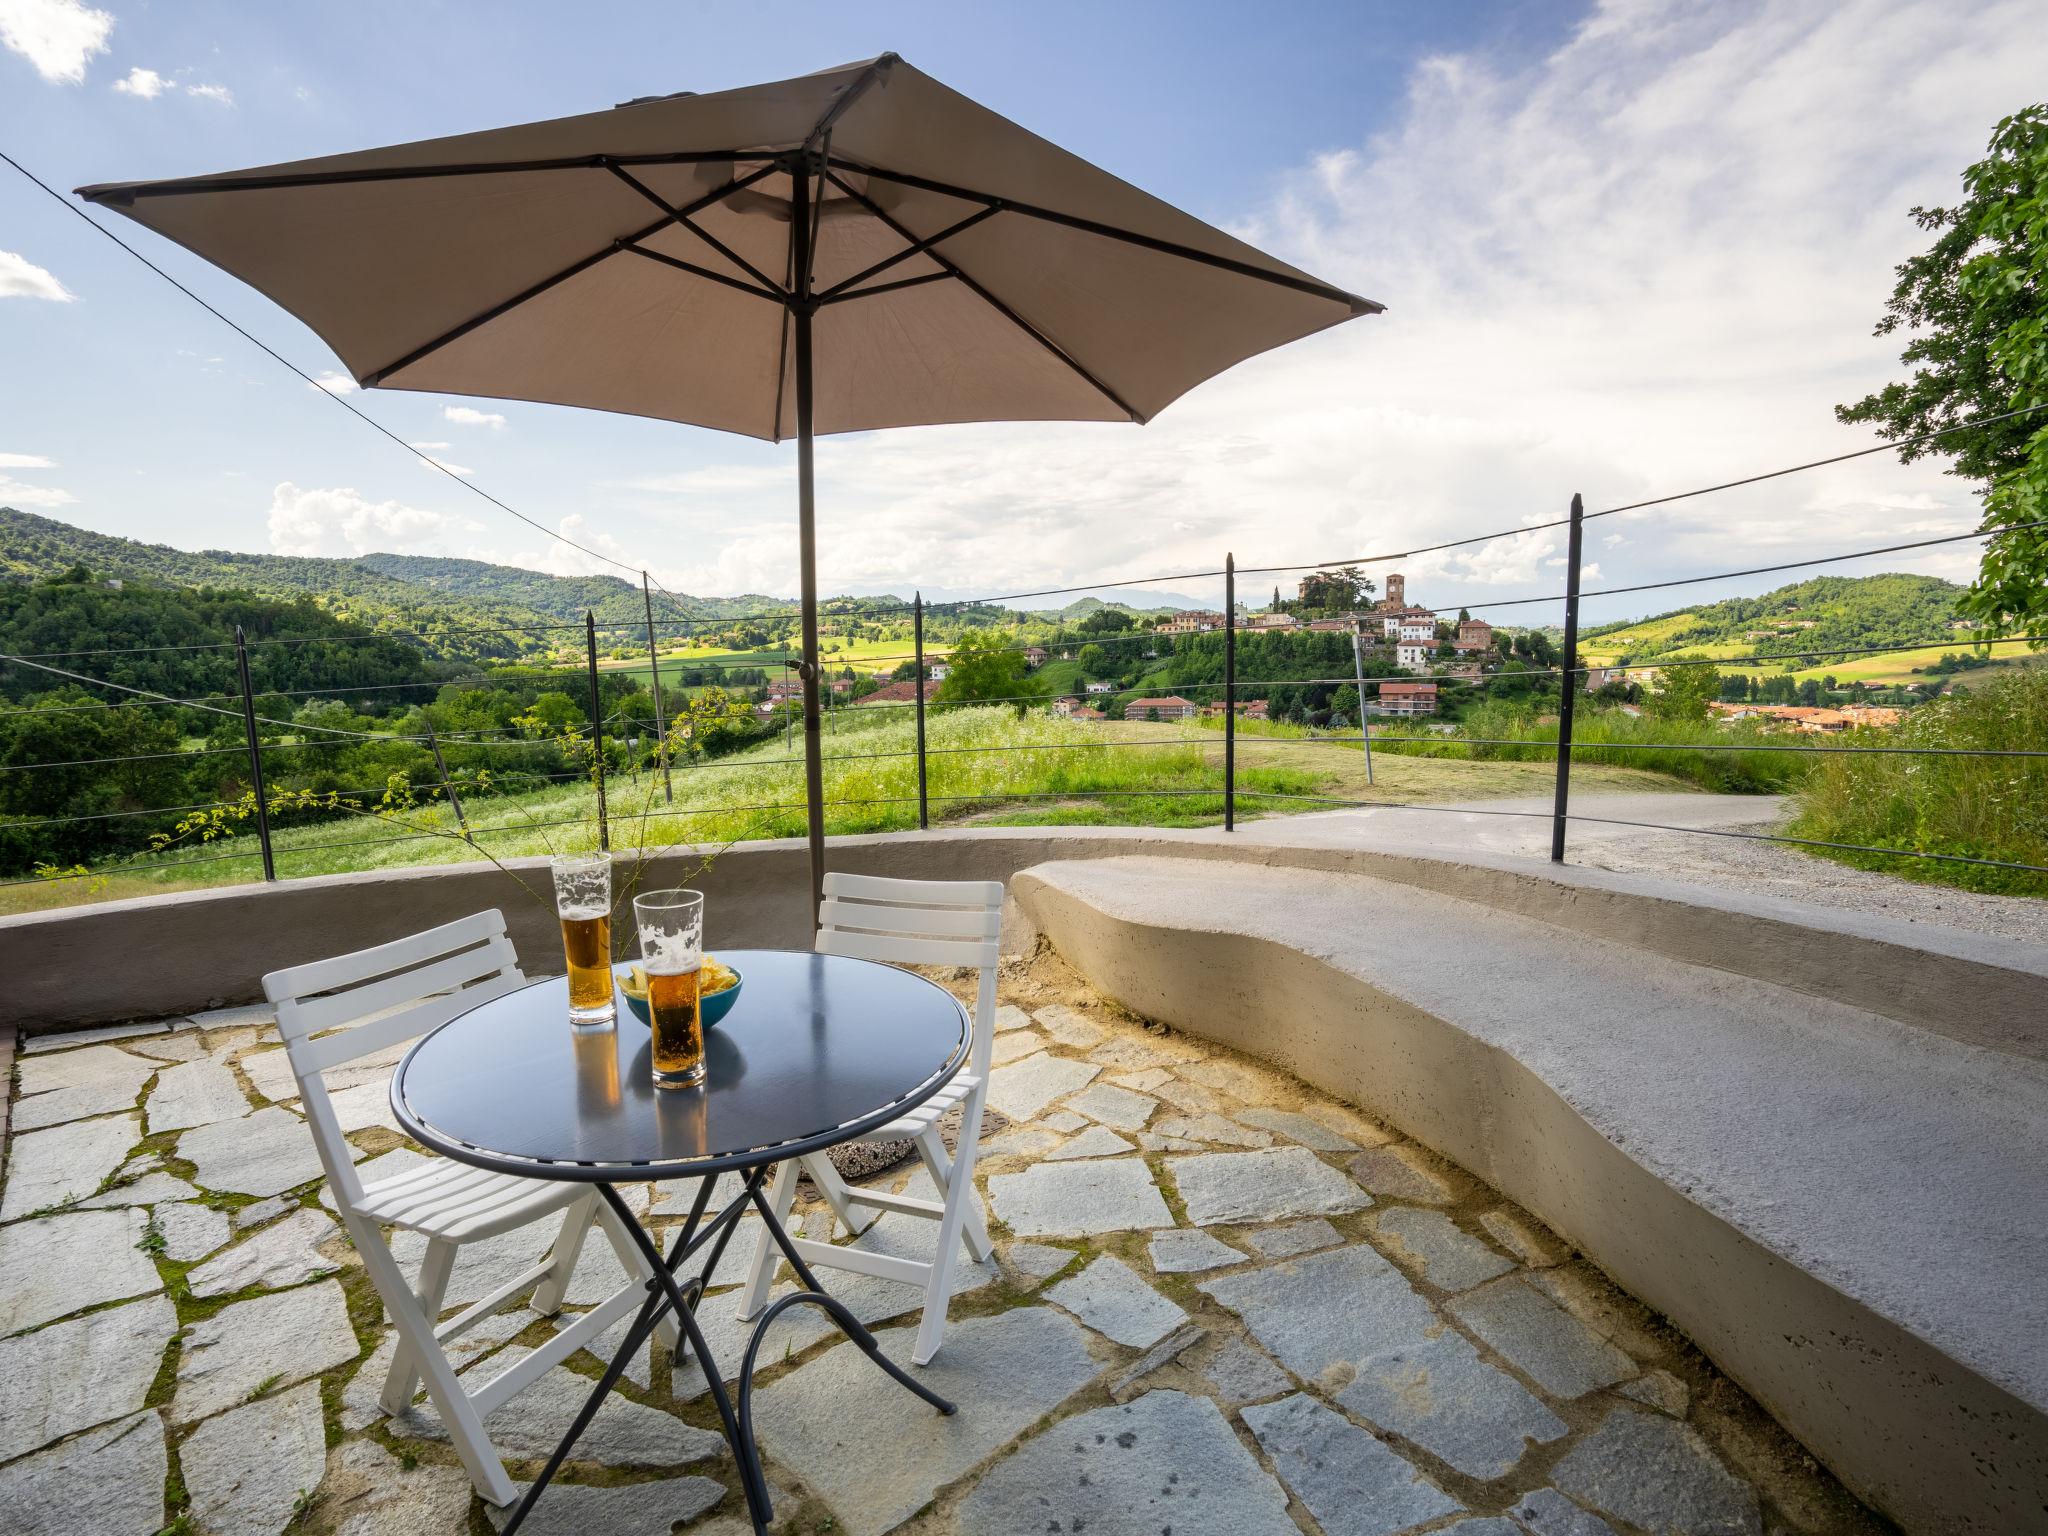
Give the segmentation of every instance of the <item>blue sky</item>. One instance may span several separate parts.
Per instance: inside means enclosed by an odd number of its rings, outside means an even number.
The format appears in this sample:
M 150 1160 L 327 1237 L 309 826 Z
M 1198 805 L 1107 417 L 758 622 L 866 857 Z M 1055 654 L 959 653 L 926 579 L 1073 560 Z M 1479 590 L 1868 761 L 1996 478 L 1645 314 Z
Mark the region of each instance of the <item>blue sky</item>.
M 820 448 L 824 586 L 830 590 L 1005 590 L 1214 565 L 1226 547 L 1249 565 L 1363 554 L 1556 515 L 1574 488 L 1598 506 L 1867 442 L 1831 422 L 1830 407 L 1895 374 L 1894 349 L 1869 338 L 1895 263 L 1915 246 L 1905 207 L 1946 197 L 1996 120 L 2048 80 L 2048 45 L 2014 0 L 1547 4 L 887 4 L 795 7 L 788 23 L 752 7 L 363 4 L 339 7 L 0 0 L 0 145 L 56 186 L 222 169 L 592 109 L 640 94 L 774 79 L 893 48 L 944 81 L 1174 202 L 1390 306 L 1390 312 L 1244 365 L 1143 428 L 1049 425 L 942 428 L 832 440 Z M 381 548 L 472 555 L 565 570 L 588 566 L 378 440 L 0 166 L 0 441 L 0 499 L 101 530 L 180 545 L 330 554 Z M 794 590 L 790 451 L 688 428 L 515 403 L 471 403 L 503 421 L 449 419 L 436 397 L 370 392 L 350 399 L 532 516 L 649 566 L 675 588 Z M 1970 527 L 1974 508 L 1964 485 L 1882 459 L 1656 518 L 1613 520 L 1591 552 L 1610 586 Z M 1555 590 L 1555 536 L 1539 534 L 1411 566 L 1411 590 L 1434 602 Z M 313 373 L 335 366 L 320 342 L 263 299 L 126 223 L 120 233 Z M 1965 578 L 1971 557 L 1951 552 L 1915 566 Z

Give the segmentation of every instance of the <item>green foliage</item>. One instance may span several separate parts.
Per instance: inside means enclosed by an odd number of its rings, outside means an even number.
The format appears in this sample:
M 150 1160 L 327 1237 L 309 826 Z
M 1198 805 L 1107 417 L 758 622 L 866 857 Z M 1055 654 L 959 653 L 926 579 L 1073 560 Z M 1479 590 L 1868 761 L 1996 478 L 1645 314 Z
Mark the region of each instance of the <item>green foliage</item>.
M 948 659 L 949 673 L 941 682 L 934 698 L 947 703 L 1013 700 L 1020 716 L 1030 700 L 1049 695 L 1049 685 L 1029 671 L 1025 657 L 999 631 L 973 630 L 959 636 Z
M 1818 755 L 1801 797 L 1794 835 L 1826 841 L 1985 858 L 2048 866 L 2048 759 L 1889 754 L 1839 755 Z M 1950 749 L 2039 750 L 2048 740 L 2048 669 L 2004 674 L 1913 711 L 1882 744 Z M 1967 865 L 1820 850 L 1826 857 L 1915 879 L 1989 891 L 2048 897 L 2048 876 Z
M 1926 643 L 1946 636 L 1964 589 L 1935 577 L 1892 573 L 1863 577 L 1822 576 L 1779 588 L 1755 597 L 1735 598 L 1640 620 L 1602 626 L 1582 633 L 1581 650 L 1594 655 L 1614 655 L 1621 664 L 1660 660 L 1703 647 L 1728 648 L 1740 655 L 1792 657 L 1811 654 L 1824 663 L 1834 647 L 1844 652 L 1864 647 Z
M 1685 665 L 1661 668 L 1656 675 L 1656 690 L 1645 697 L 1643 707 L 1650 716 L 1664 722 L 1705 722 L 1709 716 L 1709 702 L 1718 698 L 1721 690 L 1721 675 L 1710 665 Z M 1701 658 L 1683 656 L 1670 658 L 1674 661 L 1689 661 Z
M 1888 439 L 1920 435 L 2022 407 L 2048 405 L 2048 104 L 2033 104 L 1999 122 L 1985 158 L 1963 172 L 1963 200 L 1952 208 L 1913 208 L 1913 221 L 1936 237 L 1928 250 L 1902 264 L 1877 335 L 1911 334 L 1900 358 L 1913 374 L 1836 411 L 1844 423 L 1875 423 Z M 1964 598 L 1963 609 L 1985 623 L 2016 622 L 2032 635 L 2048 638 L 2048 529 L 2022 527 L 2048 520 L 2048 411 L 1959 431 L 1899 451 L 1903 460 L 1941 453 L 1954 457 L 1953 472 L 1984 485 L 1986 528 L 2010 528 L 1987 542 L 1978 581 Z

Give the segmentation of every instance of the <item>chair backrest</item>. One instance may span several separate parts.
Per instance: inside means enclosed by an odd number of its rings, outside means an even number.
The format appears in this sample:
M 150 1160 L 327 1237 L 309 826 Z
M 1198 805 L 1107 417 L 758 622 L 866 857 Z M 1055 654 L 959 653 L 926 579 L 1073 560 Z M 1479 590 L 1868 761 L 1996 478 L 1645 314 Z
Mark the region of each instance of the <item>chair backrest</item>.
M 815 952 L 901 964 L 972 967 L 979 969 L 979 984 L 973 1014 L 972 1071 L 985 1076 L 990 1066 L 1004 886 L 999 882 L 952 882 L 909 880 L 829 873 L 825 877 Z
M 460 1012 L 525 984 L 500 911 L 492 909 L 383 945 L 266 974 L 263 989 L 277 1009 L 278 1024 L 320 1156 L 338 1200 L 348 1208 L 361 1199 L 361 1187 L 321 1073 L 423 1034 Z

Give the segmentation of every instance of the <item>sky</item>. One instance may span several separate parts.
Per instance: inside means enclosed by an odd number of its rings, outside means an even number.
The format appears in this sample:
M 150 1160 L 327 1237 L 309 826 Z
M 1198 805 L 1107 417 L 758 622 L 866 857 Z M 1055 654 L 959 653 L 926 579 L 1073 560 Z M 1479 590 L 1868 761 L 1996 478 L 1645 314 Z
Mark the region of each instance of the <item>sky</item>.
M 2036 0 L 1657 0 L 1272 3 L 798 3 L 777 14 L 745 7 L 359 2 L 337 6 L 0 0 L 0 147 L 54 187 L 222 170 L 601 108 L 637 96 L 782 78 L 890 50 L 1032 130 L 1388 310 L 1250 361 L 1198 388 L 1147 425 L 995 424 L 847 435 L 818 445 L 822 590 L 984 595 L 1240 566 L 1336 562 L 1559 518 L 1576 491 L 1596 510 L 1872 444 L 1832 409 L 1901 374 L 1897 341 L 1872 337 L 1899 262 L 1925 244 L 1907 210 L 1952 199 L 1999 117 L 2048 91 L 2048 39 Z M 371 432 L 0 164 L 0 501 L 105 532 L 186 547 L 344 556 L 377 550 L 467 556 L 564 573 L 609 568 L 526 527 Z M 704 430 L 541 405 L 349 390 L 331 352 L 261 296 L 137 226 L 111 221 L 153 261 L 405 439 L 534 519 L 694 593 L 796 592 L 794 450 Z M 1904 467 L 1887 454 L 1587 525 L 1588 623 L 1771 586 L 1806 572 L 1607 597 L 1603 589 L 1802 559 L 1974 528 L 1977 495 L 1935 460 Z M 1556 603 L 1485 607 L 1560 592 L 1564 531 L 1545 529 L 1401 562 L 1412 598 L 1516 622 L 1556 621 Z M 1847 574 L 1904 568 L 1969 580 L 1975 544 L 1826 567 Z M 1170 590 L 1213 601 L 1215 583 L 1180 580 Z

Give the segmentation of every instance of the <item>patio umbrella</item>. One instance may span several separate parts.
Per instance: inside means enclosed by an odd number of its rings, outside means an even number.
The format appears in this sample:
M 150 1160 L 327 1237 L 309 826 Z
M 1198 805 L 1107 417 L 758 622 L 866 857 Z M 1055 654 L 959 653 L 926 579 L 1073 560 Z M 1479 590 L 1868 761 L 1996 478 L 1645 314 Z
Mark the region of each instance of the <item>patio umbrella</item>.
M 813 447 L 816 434 L 987 420 L 1147 420 L 1188 389 L 1245 358 L 1383 306 L 1333 287 L 1123 182 L 886 54 L 871 61 L 747 89 L 642 99 L 602 112 L 221 174 L 82 188 L 79 195 L 144 224 L 256 287 L 320 334 L 361 386 L 549 402 L 661 418 L 797 444 L 806 777 L 814 911 L 824 868 Z

